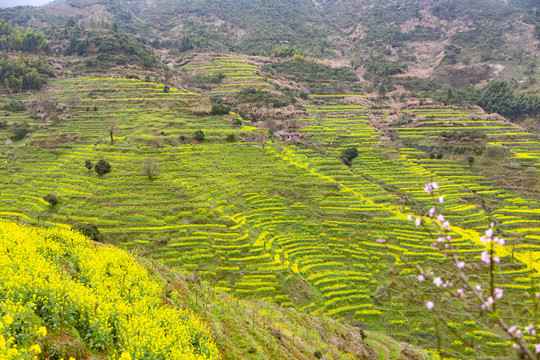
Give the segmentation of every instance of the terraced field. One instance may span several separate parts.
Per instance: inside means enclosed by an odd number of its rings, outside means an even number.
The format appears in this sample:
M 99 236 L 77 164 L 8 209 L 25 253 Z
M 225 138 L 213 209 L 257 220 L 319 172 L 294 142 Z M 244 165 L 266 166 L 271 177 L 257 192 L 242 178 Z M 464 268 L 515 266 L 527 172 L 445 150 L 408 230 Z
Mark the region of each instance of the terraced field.
M 431 247 L 433 241 L 406 218 L 433 204 L 431 196 L 422 190 L 426 181 L 440 182 L 445 211 L 452 224 L 453 243 L 463 259 L 479 258 L 485 247 L 479 240 L 488 220 L 476 196 L 497 196 L 495 217 L 516 243 L 498 251 L 506 277 L 496 280 L 509 294 L 505 300 L 522 306 L 531 302 L 521 294 L 530 290 L 530 278 L 536 278 L 540 259 L 528 257 L 540 233 L 538 227 L 540 210 L 537 202 L 520 197 L 447 160 L 421 158 L 416 149 L 406 148 L 399 152 L 383 149 L 381 135 L 367 123 L 370 110 L 358 105 L 343 104 L 309 105 L 311 118 L 301 119 L 300 131 L 310 135 L 310 141 L 300 147 L 291 143 L 268 142 L 262 147 L 251 141 L 223 142 L 230 133 L 248 140 L 255 127 L 234 128 L 227 116 L 208 116 L 209 101 L 199 95 L 179 88 L 166 91 L 161 85 L 134 80 L 81 78 L 54 82 L 53 97 L 70 108 L 70 119 L 41 125 L 30 137 L 9 147 L 2 145 L 1 150 L 15 157 L 0 164 L 3 179 L 0 217 L 67 228 L 78 222 L 95 223 L 106 236 L 121 246 L 189 271 L 197 271 L 224 291 L 243 296 L 264 298 L 287 307 L 297 307 L 305 312 L 391 331 L 394 337 L 434 348 L 434 323 L 422 310 L 424 299 L 410 293 L 428 291 L 410 278 L 417 266 L 450 267 L 442 252 Z M 252 81 L 258 69 L 232 58 L 217 58 L 208 67 L 190 69 L 203 73 L 226 72 L 226 80 L 219 89 L 234 83 L 228 91 L 235 91 Z M 483 345 L 482 352 L 488 354 L 510 353 L 507 343 L 456 313 L 448 313 L 450 324 Z M 85 160 L 107 159 L 113 172 L 101 177 L 83 167 Z M 160 175 L 152 182 L 141 172 L 141 165 L 147 157 L 160 163 Z M 338 157 L 346 147 L 356 147 L 360 154 L 349 168 Z M 6 117 L 10 123 L 27 121 L 40 124 L 22 113 Z M 52 208 L 41 197 L 55 192 L 62 200 Z M 53 129 L 58 135 L 72 135 L 69 142 L 65 136 L 53 147 L 48 146 Z M 398 128 L 401 137 L 416 137 L 416 128 Z M 193 131 L 202 129 L 206 141 L 193 141 Z M 107 131 L 114 119 L 114 144 L 110 144 Z M 536 151 L 531 139 L 526 153 L 533 157 Z M 487 271 L 478 270 L 479 281 L 487 281 Z M 425 121 L 426 133 L 440 131 L 436 126 L 427 131 L 430 119 Z M 444 120 L 466 116 L 456 111 Z M 448 349 L 459 347 L 460 343 L 442 343 Z M 499 135 L 490 142 L 502 141 Z M 529 245 L 515 245 L 518 240 Z
M 250 64 L 243 60 L 225 56 L 215 56 L 208 59 L 207 56 L 199 56 L 199 58 L 194 59 L 187 65 L 181 67 L 181 71 L 186 72 L 204 77 L 210 77 L 222 74 L 224 80 L 209 93 L 215 95 L 228 95 L 233 94 L 247 88 L 260 89 L 268 89 L 271 85 L 268 80 L 260 76 L 260 70 L 259 66 Z

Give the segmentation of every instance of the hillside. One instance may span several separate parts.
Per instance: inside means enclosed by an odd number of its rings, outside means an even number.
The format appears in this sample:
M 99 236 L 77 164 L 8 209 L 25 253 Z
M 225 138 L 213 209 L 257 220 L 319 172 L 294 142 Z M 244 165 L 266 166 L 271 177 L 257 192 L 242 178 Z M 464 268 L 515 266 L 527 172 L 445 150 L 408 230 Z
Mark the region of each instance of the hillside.
M 40 27 L 61 40 L 64 33 L 53 30 L 71 21 L 86 29 L 100 29 L 115 26 L 158 51 L 166 62 L 189 51 L 225 51 L 255 55 L 289 56 L 296 53 L 331 59 L 340 59 L 353 64 L 361 76 L 376 83 L 391 75 L 408 76 L 434 80 L 445 87 L 463 88 L 493 79 L 503 79 L 514 82 L 524 89 L 536 89 L 539 83 L 538 34 L 539 13 L 538 6 L 533 0 L 510 1 L 490 0 L 470 2 L 463 0 L 433 2 L 421 0 L 410 1 L 396 0 L 364 1 L 336 0 L 322 1 L 300 0 L 243 1 L 223 0 L 217 2 L 182 0 L 103 0 L 65 1 L 61 0 L 40 8 L 15 8 L 3 10 L 0 17 L 15 23 Z
M 360 332 L 352 327 L 335 323 L 328 319 L 302 314 L 259 301 L 244 301 L 216 290 L 200 280 L 195 274 L 187 274 L 127 253 L 116 248 L 91 242 L 78 232 L 54 229 L 33 228 L 0 220 L 1 305 L 0 354 L 3 359 L 57 359 L 61 358 L 92 359 L 235 359 L 239 357 L 253 359 L 313 359 L 323 357 L 329 359 L 423 359 L 426 355 L 405 344 L 400 344 L 382 335 Z
M 1 300 L 15 302 L 24 294 L 24 311 L 13 304 L 13 312 L 27 327 L 0 327 L 0 351 L 43 351 L 41 358 L 422 359 L 533 358 L 537 339 L 533 319 L 540 307 L 535 294 L 540 268 L 540 94 L 538 93 L 538 4 L 532 1 L 349 1 L 61 0 L 39 8 L 19 7 L 0 10 L 0 273 L 21 280 L 0 282 Z M 32 294 L 60 315 L 33 306 Z M 0 321 L 15 324 L 0 307 Z

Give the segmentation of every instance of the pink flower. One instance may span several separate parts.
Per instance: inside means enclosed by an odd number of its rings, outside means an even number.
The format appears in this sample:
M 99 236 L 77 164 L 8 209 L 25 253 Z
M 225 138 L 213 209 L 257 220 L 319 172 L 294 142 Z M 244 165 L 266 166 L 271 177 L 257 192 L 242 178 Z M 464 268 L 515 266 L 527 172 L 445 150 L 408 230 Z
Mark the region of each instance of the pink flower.
M 464 268 L 466 264 L 464 263 L 466 262 L 462 261 L 457 264 L 458 269 L 460 269 L 460 270 Z
M 434 307 L 434 303 L 432 301 L 428 301 L 425 303 L 425 307 L 429 310 L 432 310 Z
M 509 332 L 507 333 L 513 334 L 515 334 L 513 333 L 517 330 L 517 326 L 515 325 L 511 327 L 507 330 Z
M 417 277 L 418 281 L 423 282 L 425 279 L 426 278 L 422 275 L 420 275 Z
M 445 221 L 442 225 L 442 227 L 448 229 L 449 231 L 450 227 L 450 223 L 447 221 Z
M 491 238 L 493 235 L 493 230 L 492 228 L 488 228 L 490 229 L 486 230 L 485 235 L 486 233 L 486 237 Z
M 432 207 L 429 211 L 429 215 L 430 217 L 434 217 L 435 211 L 436 211 L 435 207 Z
M 495 300 L 494 301 L 493 297 L 490 296 L 487 300 L 487 303 L 491 305 L 494 304 Z
M 498 242 L 501 246 L 504 246 L 505 244 L 505 240 L 502 238 L 500 238 Z
M 441 287 L 443 283 L 442 279 L 439 277 L 438 277 L 434 279 L 433 282 L 437 287 Z
M 503 296 L 503 289 L 496 288 L 494 291 L 494 294 L 497 299 L 501 299 Z
M 439 185 L 435 182 L 433 182 L 432 181 L 431 186 L 434 190 L 438 190 L 439 189 Z
M 522 331 L 521 330 L 517 330 L 514 335 L 515 335 L 516 338 L 520 338 L 522 334 Z
M 415 222 L 415 226 L 418 227 L 422 226 L 421 225 L 421 220 L 420 218 L 416 218 Z
M 412 215 L 408 215 L 407 218 L 410 222 L 411 221 L 413 220 L 413 216 Z
M 493 258 L 494 263 L 495 262 L 496 263 L 500 263 L 500 258 L 496 256 Z
M 441 205 L 444 201 L 444 197 L 442 196 L 440 196 L 438 200 L 440 204 L 441 202 Z
M 442 223 L 442 221 L 443 223 L 445 219 L 443 215 L 441 214 L 439 214 L 437 218 L 437 221 Z
M 464 294 L 464 290 L 462 289 L 458 289 L 457 291 L 457 295 L 460 297 L 462 297 Z
M 481 260 L 482 261 L 487 264 L 489 265 L 491 263 L 491 259 L 488 253 L 488 251 L 485 251 L 482 253 Z
M 475 288 L 477 291 L 482 291 L 482 287 L 480 285 L 476 285 Z
M 533 331 L 534 331 L 534 325 L 530 325 L 526 327 L 525 326 L 525 330 L 530 333 Z
M 538 354 L 540 354 L 540 344 L 535 344 L 535 352 Z
M 377 243 L 384 244 L 388 241 L 387 240 L 382 238 L 380 238 L 376 240 Z

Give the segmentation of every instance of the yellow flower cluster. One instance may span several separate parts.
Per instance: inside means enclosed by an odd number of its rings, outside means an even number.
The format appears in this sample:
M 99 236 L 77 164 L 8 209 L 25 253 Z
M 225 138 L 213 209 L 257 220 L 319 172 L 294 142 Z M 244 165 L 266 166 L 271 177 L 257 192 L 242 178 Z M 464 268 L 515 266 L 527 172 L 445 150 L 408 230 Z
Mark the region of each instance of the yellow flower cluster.
M 22 226 L 0 219 L 0 359 L 32 359 L 43 350 L 37 343 L 25 350 L 21 345 L 46 336 L 48 331 L 55 333 L 75 327 L 88 348 L 98 350 L 110 349 L 111 359 L 218 359 L 218 351 L 207 330 L 200 320 L 188 312 L 164 306 L 161 299 L 163 294 L 161 284 L 147 273 L 132 256 L 116 248 L 94 245 L 78 233 L 60 229 L 40 229 Z M 30 323 L 34 326 L 21 326 Z

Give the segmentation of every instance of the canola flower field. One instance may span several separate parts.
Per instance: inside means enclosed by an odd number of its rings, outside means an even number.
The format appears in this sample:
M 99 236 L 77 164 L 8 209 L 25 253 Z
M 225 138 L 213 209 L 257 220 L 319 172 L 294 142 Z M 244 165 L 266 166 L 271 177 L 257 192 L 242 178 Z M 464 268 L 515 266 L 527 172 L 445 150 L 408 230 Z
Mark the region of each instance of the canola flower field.
M 419 159 L 414 148 L 395 151 L 390 156 L 381 149 L 381 135 L 368 124 L 369 108 L 337 102 L 307 106 L 314 118 L 302 119 L 300 131 L 309 134 L 318 148 L 301 148 L 291 144 L 269 143 L 263 148 L 249 142 L 223 143 L 224 134 L 255 131 L 251 127 L 233 128 L 225 117 L 195 115 L 188 110 L 206 102 L 202 96 L 174 88 L 167 94 L 157 85 L 134 80 L 85 78 L 59 81 L 58 100 L 73 99 L 72 119 L 53 126 L 58 132 L 80 135 L 80 143 L 65 143 L 66 148 L 49 149 L 31 144 L 47 134 L 51 129 L 36 130 L 27 145 L 17 143 L 8 150 L 15 154 L 15 160 L 0 164 L 0 171 L 8 175 L 2 189 L 0 217 L 64 228 L 79 222 L 95 223 L 107 237 L 117 239 L 117 244 L 186 271 L 196 271 L 223 291 L 239 296 L 260 298 L 314 315 L 325 315 L 337 320 L 360 321 L 371 328 L 386 329 L 405 342 L 434 336 L 433 320 L 423 316 L 423 300 L 409 292 L 421 293 L 423 288 L 409 279 L 416 266 L 432 263 L 447 267 L 448 261 L 430 246 L 433 241 L 406 218 L 415 211 L 406 204 L 412 202 L 429 207 L 433 199 L 421 189 L 427 181 L 438 181 L 445 199 L 444 210 L 452 224 L 453 241 L 463 259 L 478 259 L 485 248 L 479 239 L 489 220 L 482 208 L 471 200 L 473 188 L 479 196 L 496 197 L 498 206 L 493 216 L 501 222 L 501 228 L 525 244 L 499 249 L 502 277 L 497 285 L 509 293 L 507 300 L 519 306 L 530 303 L 522 294 L 530 290 L 531 278 L 536 279 L 540 264 L 534 254 L 540 210 L 536 200 L 526 199 L 494 185 L 486 179 L 444 159 Z M 503 340 L 458 315 L 448 314 L 454 327 L 485 346 L 486 354 L 512 350 Z M 228 71 L 243 78 L 258 71 L 244 62 L 218 59 L 214 67 L 198 71 Z M 114 170 L 102 178 L 84 168 L 84 161 L 104 158 L 112 164 Z M 141 173 L 140 164 L 150 156 L 161 164 L 161 174 L 152 182 Z M 172 141 L 184 134 L 189 137 L 197 128 L 209 135 L 204 143 L 184 143 Z M 349 169 L 338 157 L 346 147 L 356 147 L 360 153 Z M 114 145 L 107 145 L 104 124 L 114 116 L 118 130 Z M 427 109 L 422 115 L 429 119 L 465 117 L 465 113 L 447 111 L 429 113 Z M 55 192 L 62 200 L 52 208 L 41 197 Z M 77 99 L 86 98 L 90 92 L 96 96 L 81 106 Z M 414 135 L 414 130 L 399 128 L 400 136 Z M 519 147 L 533 157 L 534 143 L 529 148 Z M 480 280 L 486 281 L 487 273 L 478 272 Z M 460 343 L 447 343 L 447 348 L 460 347 Z M 10 116 L 10 123 L 24 120 Z
M 92 244 L 81 234 L 56 228 L 48 229 L 35 229 L 2 220 L 0 224 L 1 299 L 0 314 L 0 354 L 3 359 L 33 359 L 42 352 L 41 346 L 47 343 L 47 334 L 53 334 L 72 328 L 88 345 L 90 349 L 98 353 L 107 350 L 111 359 L 218 359 L 218 352 L 209 332 L 199 319 L 188 312 L 163 305 L 161 301 L 161 284 L 150 276 L 130 255 L 116 248 Z

